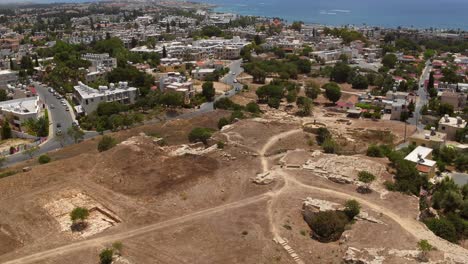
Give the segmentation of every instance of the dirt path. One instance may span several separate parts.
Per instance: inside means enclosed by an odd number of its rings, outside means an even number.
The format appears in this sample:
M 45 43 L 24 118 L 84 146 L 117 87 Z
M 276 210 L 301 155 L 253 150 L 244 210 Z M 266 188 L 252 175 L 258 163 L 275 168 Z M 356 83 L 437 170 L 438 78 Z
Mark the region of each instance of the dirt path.
M 468 251 L 459 245 L 453 244 L 437 236 L 422 223 L 415 219 L 401 217 L 396 213 L 375 203 L 369 201 L 361 197 L 333 190 L 307 185 L 297 180 L 282 169 L 278 168 L 272 172 L 279 176 L 281 176 L 285 183 L 282 187 L 274 192 L 270 201 L 269 200 L 267 211 L 269 219 L 271 225 L 273 225 L 270 229 L 275 238 L 279 237 L 274 218 L 274 205 L 279 195 L 287 188 L 293 188 L 292 183 L 299 187 L 330 194 L 345 199 L 353 199 L 376 212 L 385 215 L 393 220 L 401 226 L 405 230 L 419 240 L 423 239 L 428 240 L 430 244 L 434 246 L 443 252 L 445 252 L 447 257 L 462 263 L 468 263 Z M 260 151 L 262 162 L 263 171 L 266 172 L 268 169 L 268 161 L 265 154 L 277 141 L 284 137 L 286 137 L 302 131 L 302 129 L 297 129 L 278 134 L 270 138 Z
M 283 170 L 278 170 L 277 173 L 283 176 L 286 181 L 293 183 L 300 187 L 329 194 L 344 199 L 353 199 L 357 201 L 361 204 L 369 208 L 378 213 L 380 213 L 390 218 L 401 226 L 405 230 L 419 240 L 425 239 L 432 245 L 443 252 L 448 253 L 447 257 L 451 258 L 462 263 L 468 263 L 468 251 L 459 245 L 453 244 L 435 235 L 421 222 L 411 218 L 405 218 L 390 210 L 375 203 L 369 201 L 361 197 L 341 192 L 335 190 L 322 188 L 308 185 L 301 182 L 296 179 Z
M 260 153 L 262 161 L 262 169 L 265 173 L 268 169 L 268 161 L 265 155 L 268 150 L 269 149 L 282 138 L 287 137 L 294 134 L 299 133 L 303 131 L 303 129 L 294 129 L 296 130 L 292 130 L 278 134 L 270 138 L 265 144 L 262 148 L 259 153 Z
M 22 264 L 33 263 L 60 255 L 93 247 L 101 246 L 104 244 L 142 235 L 179 224 L 181 224 L 189 221 L 208 216 L 227 210 L 243 207 L 261 201 L 270 197 L 273 193 L 269 192 L 263 194 L 248 198 L 242 200 L 227 204 L 204 210 L 176 218 L 127 231 L 111 235 L 99 237 L 70 244 L 60 247 L 40 252 L 27 256 L 4 262 L 4 264 Z

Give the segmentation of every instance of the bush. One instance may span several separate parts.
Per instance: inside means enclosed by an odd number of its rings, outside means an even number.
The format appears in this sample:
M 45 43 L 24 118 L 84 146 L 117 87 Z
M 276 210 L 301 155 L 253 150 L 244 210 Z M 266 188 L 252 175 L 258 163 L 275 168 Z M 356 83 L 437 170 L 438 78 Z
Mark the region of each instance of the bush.
M 241 111 L 235 111 L 231 113 L 230 120 L 232 122 L 236 119 L 241 119 L 245 118 L 244 113 Z
M 347 215 L 349 220 L 351 220 L 360 213 L 360 204 L 355 200 L 348 200 L 345 205 L 344 213 Z
M 87 219 L 89 215 L 89 213 L 88 209 L 81 207 L 75 207 L 70 214 L 70 218 L 73 222 L 78 221 L 78 220 L 83 221 Z
M 238 110 L 242 110 L 242 106 L 233 102 L 233 101 L 226 97 L 222 97 L 224 98 L 221 98 L 214 103 L 214 108 L 216 109 L 233 110 L 233 111 Z
M 329 137 L 325 141 L 322 145 L 322 147 L 325 153 L 331 153 L 329 154 L 336 153 L 337 153 L 338 149 L 338 145 L 336 143 L 333 139 Z
M 224 149 L 225 145 L 225 143 L 221 141 L 218 141 L 217 144 L 217 148 L 220 149 Z
M 218 122 L 218 129 L 222 129 L 225 126 L 230 124 L 229 120 L 227 118 L 223 117 L 224 118 L 220 118 Z
M 433 218 L 431 218 L 424 221 L 424 222 L 428 228 L 438 236 L 451 242 L 456 242 L 457 240 L 456 230 L 454 226 L 451 222 L 444 218 L 439 219 Z
M 260 113 L 260 109 L 258 104 L 254 102 L 251 102 L 246 105 L 246 110 L 251 113 Z
M 384 155 L 381 150 L 379 146 L 375 145 L 370 145 L 367 150 L 366 155 L 370 157 L 384 157 Z
M 100 260 L 100 264 L 111 264 L 113 260 L 113 253 L 114 255 L 113 249 L 107 249 L 109 248 L 102 250 L 100 254 L 99 255 Z
M 50 162 L 51 160 L 51 158 L 46 154 L 41 155 L 38 159 L 38 162 L 41 164 L 45 164 Z
M 195 128 L 189 133 L 188 138 L 190 142 L 201 142 L 205 144 L 207 144 L 207 141 L 210 137 L 211 139 L 212 131 L 208 128 Z
M 331 134 L 327 128 L 320 127 L 317 131 L 317 135 L 316 138 L 318 145 L 322 145 L 324 143 L 327 138 L 331 137 Z
M 326 211 L 322 212 L 319 212 L 309 219 L 305 219 L 313 231 L 313 237 L 322 242 L 329 242 L 338 240 L 341 236 L 345 229 L 345 226 L 349 223 L 347 216 L 343 212 L 335 211 Z
M 358 180 L 365 183 L 369 183 L 375 180 L 376 176 L 371 173 L 366 171 L 360 171 L 358 174 Z
M 116 139 L 110 136 L 106 136 L 106 135 L 102 137 L 98 144 L 98 150 L 99 152 L 103 152 L 108 150 L 114 147 L 117 143 Z

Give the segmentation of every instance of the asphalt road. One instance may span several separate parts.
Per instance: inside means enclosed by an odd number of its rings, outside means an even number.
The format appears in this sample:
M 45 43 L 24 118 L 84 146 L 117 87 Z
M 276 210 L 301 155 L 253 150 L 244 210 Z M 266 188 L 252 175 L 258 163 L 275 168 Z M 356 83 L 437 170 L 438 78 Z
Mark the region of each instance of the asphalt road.
M 61 104 L 60 100 L 47 90 L 48 88 L 37 83 L 34 85 L 38 95 L 44 103 L 48 106 L 49 112 L 49 121 L 53 124 L 50 126 L 52 129 L 52 133 L 49 133 L 49 139 L 41 145 L 39 150 L 34 155 L 34 157 L 38 156 L 74 143 L 73 139 L 67 135 L 67 131 L 72 125 L 73 119 L 70 112 L 65 110 L 66 107 Z M 22 153 L 18 153 L 7 157 L 5 162 L 3 164 L 4 168 L 29 159 L 30 157 Z M 56 134 L 59 129 L 62 131 L 62 136 L 57 137 Z M 97 135 L 97 133 L 88 133 L 87 138 Z M 62 127 L 56 128 L 58 123 Z
M 429 98 L 428 94 L 424 85 L 425 81 L 429 79 L 430 72 L 432 71 L 432 66 L 430 65 L 430 61 L 426 61 L 426 66 L 423 71 L 420 78 L 418 85 L 418 100 L 416 101 L 414 114 L 412 118 L 408 119 L 408 123 L 417 126 L 418 130 L 422 130 L 424 129 L 424 125 L 423 124 L 419 122 L 420 116 L 420 111 L 422 107 L 428 103 Z

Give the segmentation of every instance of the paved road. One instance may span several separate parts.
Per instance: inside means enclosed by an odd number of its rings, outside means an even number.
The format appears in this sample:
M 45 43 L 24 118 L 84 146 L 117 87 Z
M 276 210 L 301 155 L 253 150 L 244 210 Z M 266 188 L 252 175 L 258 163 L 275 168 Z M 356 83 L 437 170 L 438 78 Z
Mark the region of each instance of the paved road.
M 63 147 L 64 146 L 73 144 L 74 140 L 67 135 L 68 128 L 72 126 L 73 119 L 70 111 L 65 110 L 66 107 L 61 104 L 60 100 L 47 90 L 48 88 L 37 83 L 36 82 L 35 87 L 38 95 L 44 103 L 48 106 L 49 112 L 49 119 L 52 123 L 52 133 L 50 133 L 48 141 L 44 142 L 40 147 L 39 151 L 36 152 L 34 156 L 38 156 L 43 154 Z M 18 163 L 29 159 L 29 156 L 22 153 L 18 153 L 7 157 L 3 166 L 8 167 Z M 89 138 L 97 135 L 97 133 L 92 132 L 86 134 L 85 138 Z M 55 136 L 58 130 L 59 129 L 62 131 L 62 136 L 59 137 Z M 61 128 L 56 128 L 58 123 L 60 123 Z
M 422 74 L 421 75 L 418 85 L 419 86 L 418 93 L 418 99 L 416 102 L 414 114 L 412 118 L 408 119 L 408 123 L 414 125 L 416 125 L 419 131 L 423 130 L 424 129 L 424 125 L 423 124 L 419 122 L 420 116 L 420 111 L 422 107 L 428 103 L 429 98 L 428 94 L 424 85 L 425 81 L 429 79 L 430 72 L 432 71 L 432 66 L 430 65 L 430 61 L 428 60 Z

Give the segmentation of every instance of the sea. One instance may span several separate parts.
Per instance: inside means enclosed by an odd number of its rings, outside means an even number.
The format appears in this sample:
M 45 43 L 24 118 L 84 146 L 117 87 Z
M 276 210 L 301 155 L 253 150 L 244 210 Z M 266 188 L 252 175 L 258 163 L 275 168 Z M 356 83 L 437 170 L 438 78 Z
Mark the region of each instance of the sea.
M 267 17 L 280 17 L 289 22 L 298 21 L 338 26 L 343 25 L 354 25 L 358 26 L 367 25 L 394 28 L 400 27 L 424 29 L 435 28 L 441 29 L 468 30 L 468 0 L 191 0 L 195 2 L 202 2 L 216 5 L 215 11 Z

